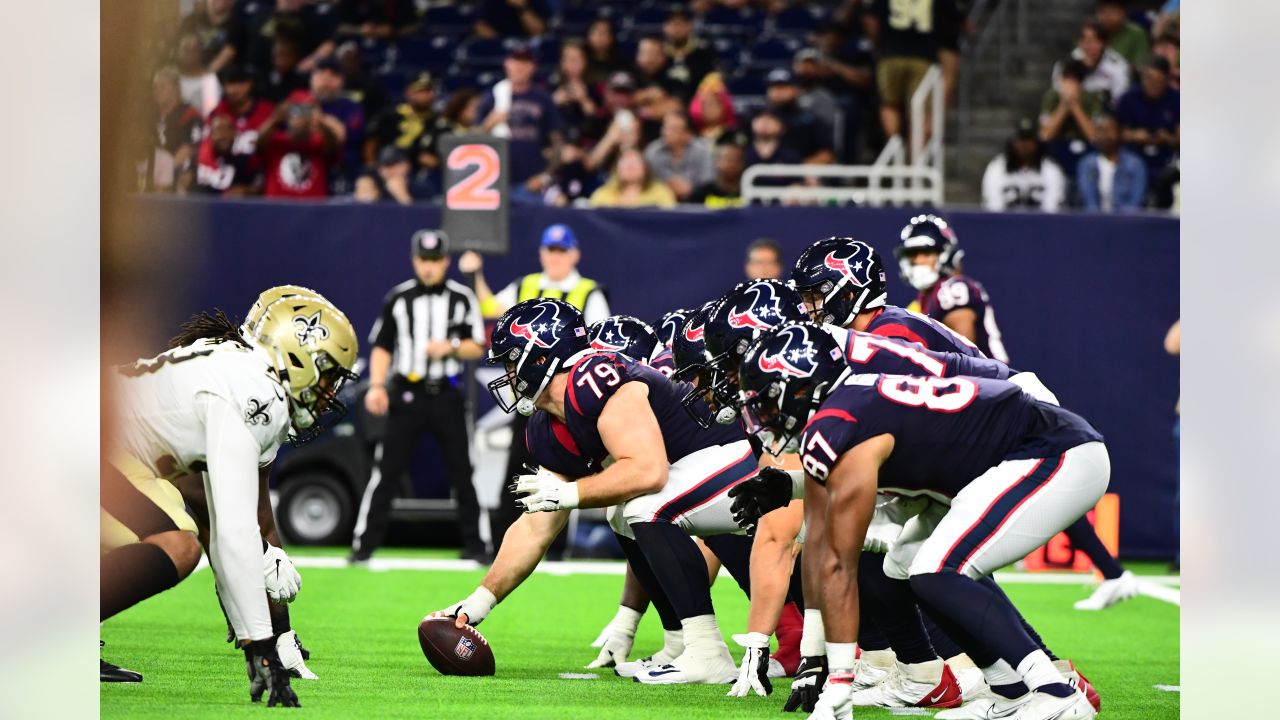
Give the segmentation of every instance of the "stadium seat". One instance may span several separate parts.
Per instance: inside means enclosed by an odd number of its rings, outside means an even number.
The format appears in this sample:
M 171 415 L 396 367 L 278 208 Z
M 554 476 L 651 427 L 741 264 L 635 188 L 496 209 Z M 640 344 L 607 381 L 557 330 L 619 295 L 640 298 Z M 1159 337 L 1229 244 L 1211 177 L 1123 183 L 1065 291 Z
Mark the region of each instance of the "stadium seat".
M 404 89 L 407 85 L 408 71 L 397 69 L 388 69 L 376 73 L 373 77 L 376 82 L 381 86 L 386 93 L 387 97 L 393 99 L 397 102 L 402 97 Z
M 759 73 L 742 72 L 728 78 L 727 85 L 729 93 L 735 98 L 735 108 L 739 98 L 751 96 L 763 96 L 765 92 L 765 86 L 763 78 Z
M 740 42 L 731 38 L 721 37 L 713 39 L 711 44 L 717 54 L 721 71 L 725 74 L 733 74 L 742 62 L 743 50 Z
M 446 35 L 454 37 L 463 37 L 470 34 L 474 23 L 473 10 L 469 6 L 449 5 L 436 5 L 426 8 L 422 16 L 422 34 L 428 37 L 435 37 L 441 35 Z
M 590 25 L 601 13 L 596 7 L 570 7 L 563 10 L 553 21 L 560 37 L 584 37 Z
M 805 37 L 817 27 L 820 17 L 813 8 L 798 6 L 790 6 L 774 17 L 772 23 L 774 34 L 801 39 Z
M 800 47 L 800 42 L 790 39 L 774 37 L 758 43 L 748 52 L 747 64 L 750 69 L 757 72 L 767 71 L 774 68 L 789 66 L 795 53 Z
M 543 37 L 535 39 L 530 43 L 540 66 L 548 66 L 552 68 L 557 67 L 558 65 L 562 42 L 560 38 L 548 35 L 544 35 Z
M 475 74 L 455 67 L 450 69 L 446 75 L 442 78 L 440 85 L 441 94 L 447 96 L 460 89 L 465 88 L 470 88 L 478 90 L 483 90 L 487 88 L 481 86 Z
M 468 65 L 474 67 L 486 67 L 491 68 L 500 66 L 505 58 L 507 51 L 502 41 L 476 38 L 468 41 L 461 46 L 457 56 Z
M 726 36 L 743 38 L 755 36 L 762 30 L 763 20 L 755 11 L 748 9 L 734 9 L 721 6 L 712 7 L 700 20 L 699 29 L 702 34 L 713 37 Z
M 355 41 L 363 66 L 371 71 L 375 71 L 382 68 L 389 68 L 395 59 L 394 53 L 390 52 L 392 47 L 388 42 L 371 38 L 361 38 Z
M 456 49 L 451 37 L 439 36 L 431 39 L 419 38 L 407 38 L 396 44 L 395 65 L 400 68 L 426 69 L 436 73 L 443 71 L 454 61 Z
M 668 9 L 664 7 L 654 6 L 647 6 L 636 10 L 625 18 L 624 22 L 633 36 L 638 37 L 648 34 L 660 34 Z

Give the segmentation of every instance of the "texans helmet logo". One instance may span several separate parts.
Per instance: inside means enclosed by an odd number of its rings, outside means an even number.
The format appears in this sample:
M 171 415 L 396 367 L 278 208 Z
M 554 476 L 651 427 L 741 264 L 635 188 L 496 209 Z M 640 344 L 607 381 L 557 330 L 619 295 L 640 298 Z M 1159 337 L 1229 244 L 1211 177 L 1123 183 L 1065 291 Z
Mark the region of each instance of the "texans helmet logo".
M 522 323 L 520 319 L 513 319 L 509 327 L 509 331 L 513 336 L 523 338 L 542 348 L 549 348 L 553 345 L 542 337 L 541 333 L 545 333 L 549 329 L 553 330 L 559 326 L 558 310 L 553 303 L 542 303 L 537 306 L 537 315 Z M 552 315 L 547 322 L 543 318 L 549 309 Z
M 732 328 L 743 328 L 747 327 L 763 330 L 769 329 L 775 326 L 778 322 L 770 322 L 761 316 L 781 319 L 781 312 L 780 301 L 773 287 L 768 283 L 758 283 L 747 289 L 755 292 L 755 299 L 744 310 L 738 311 L 736 307 L 729 310 L 727 321 Z
M 606 322 L 600 329 L 599 333 L 591 341 L 591 346 L 596 349 L 608 351 L 621 352 L 626 350 L 631 341 L 621 327 L 611 322 Z
M 855 259 L 860 253 L 857 248 L 848 257 L 838 257 L 839 250 L 832 251 L 824 259 L 824 266 L 840 273 L 854 285 L 860 287 L 864 287 L 871 281 L 870 274 L 870 263 L 863 259 Z
M 772 355 L 762 353 L 757 363 L 760 369 L 767 372 L 780 372 L 785 375 L 801 378 L 810 377 L 814 370 L 813 356 L 815 349 L 808 337 L 804 328 L 794 327 L 785 330 L 779 335 L 789 337 L 782 351 Z M 807 370 L 796 363 L 807 365 Z M 795 346 L 795 340 L 799 340 L 799 347 Z

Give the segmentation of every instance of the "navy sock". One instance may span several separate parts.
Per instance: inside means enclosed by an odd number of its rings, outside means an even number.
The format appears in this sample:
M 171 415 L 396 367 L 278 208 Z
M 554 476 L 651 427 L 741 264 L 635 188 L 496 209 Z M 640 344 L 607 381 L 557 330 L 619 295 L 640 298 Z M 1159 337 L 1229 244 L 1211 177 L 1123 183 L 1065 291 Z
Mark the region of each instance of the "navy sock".
M 1076 692 L 1074 688 L 1068 684 L 1064 683 L 1050 683 L 1036 688 L 1036 692 L 1042 692 L 1056 697 L 1063 698 L 1069 697 Z
M 1085 553 L 1107 580 L 1119 578 L 1123 572 L 1123 568 L 1111 554 L 1098 536 L 1095 529 L 1085 516 L 1081 518 L 1064 530 L 1073 547 Z
M 647 560 L 654 576 L 669 600 L 677 616 L 681 619 L 714 614 L 711 598 L 705 559 L 691 537 L 677 526 L 666 523 L 648 523 L 631 524 L 637 543 Z
M 910 578 L 910 585 L 925 610 L 936 620 L 947 618 L 974 638 L 982 638 L 985 644 L 1013 667 L 1017 667 L 1024 657 L 1040 648 L 1025 631 L 1021 618 L 1004 596 L 987 585 L 960 574 L 951 572 L 919 574 Z
M 1024 617 L 993 578 L 989 576 L 977 581 L 992 589 L 994 593 L 998 594 L 1002 601 L 1008 605 L 1018 617 L 1028 635 L 1032 640 L 1048 657 L 1052 662 L 1059 659 L 1047 645 L 1034 627 Z
M 734 579 L 749 599 L 750 597 L 750 558 L 752 543 L 752 539 L 743 535 L 726 534 L 704 537 L 703 541 Z
M 176 585 L 179 580 L 178 571 L 169 555 L 156 544 L 141 542 L 122 546 L 100 557 L 100 620 L 104 621 L 150 597 Z
M 889 578 L 883 572 L 883 554 L 863 552 L 859 564 L 860 628 L 878 628 L 882 638 L 894 651 L 899 662 L 913 664 L 936 660 L 938 656 L 921 621 L 913 593 L 908 582 Z M 884 649 L 863 646 L 864 650 Z
M 648 561 L 635 540 L 615 534 L 633 572 L 643 588 L 650 598 L 650 602 L 658 613 L 664 630 L 681 630 L 682 626 L 679 618 L 649 565 Z
M 920 611 L 921 621 L 930 641 L 938 656 L 942 658 L 950 658 L 965 652 L 963 648 L 926 613 Z
M 272 623 L 272 633 L 277 636 L 282 634 L 291 630 L 291 625 L 289 611 L 289 606 L 286 604 L 271 602 L 268 605 Z
M 796 604 L 797 607 L 803 609 L 805 605 L 803 592 L 802 571 L 802 552 L 797 554 L 791 576 L 788 591 L 787 600 Z
M 1008 699 L 1013 699 L 1021 697 L 1029 692 L 1029 688 L 1023 683 L 1020 682 L 1007 685 L 990 686 L 990 689 L 997 694 Z

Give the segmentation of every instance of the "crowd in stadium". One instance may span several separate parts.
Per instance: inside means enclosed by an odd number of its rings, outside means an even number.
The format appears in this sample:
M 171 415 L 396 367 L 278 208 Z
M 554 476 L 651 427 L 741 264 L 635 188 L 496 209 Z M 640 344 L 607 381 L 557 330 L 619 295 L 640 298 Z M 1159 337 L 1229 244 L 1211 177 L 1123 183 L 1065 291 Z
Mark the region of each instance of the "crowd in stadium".
M 453 3 L 378 0 L 188 0 L 154 50 L 152 151 L 139 164 L 139 184 L 148 191 L 281 198 L 350 197 L 359 202 L 436 202 L 441 196 L 440 138 L 451 132 L 483 132 L 510 138 L 511 197 L 514 202 L 611 207 L 741 204 L 741 173 L 753 164 L 870 163 L 887 137 L 905 128 L 902 112 L 929 65 L 940 63 L 950 99 L 954 93 L 968 1 L 940 0 L 925 5 L 929 18 L 889 23 L 895 0 L 697 0 L 681 3 L 616 0 L 489 0 Z M 1174 206 L 1179 135 L 1177 0 L 1159 4 L 1102 0 L 1080 32 L 1078 46 L 1055 68 L 1038 121 L 1024 120 L 983 177 L 983 203 L 991 209 L 1080 207 L 1109 210 Z

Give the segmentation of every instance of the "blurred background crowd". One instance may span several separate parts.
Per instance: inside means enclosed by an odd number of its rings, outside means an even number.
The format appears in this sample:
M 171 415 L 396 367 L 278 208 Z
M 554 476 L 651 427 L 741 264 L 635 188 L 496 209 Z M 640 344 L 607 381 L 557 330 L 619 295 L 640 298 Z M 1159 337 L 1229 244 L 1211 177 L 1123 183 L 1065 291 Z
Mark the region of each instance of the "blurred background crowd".
M 865 164 L 873 161 L 889 137 L 905 132 L 910 99 L 931 65 L 941 67 L 947 108 L 954 108 L 966 74 L 993 76 L 988 66 L 968 66 L 965 52 L 999 3 L 970 0 L 698 0 L 683 2 L 608 0 L 176 0 L 149 34 L 151 104 L 134 130 L 150 134 L 135 169 L 139 189 L 147 192 L 400 203 L 439 203 L 441 194 L 440 138 L 449 133 L 488 133 L 510 138 L 511 199 L 522 203 L 619 207 L 694 205 L 717 208 L 741 205 L 741 174 L 753 164 Z M 1039 26 L 1025 53 L 999 57 L 1012 79 L 981 106 L 948 116 L 948 158 L 983 152 L 978 163 L 948 165 L 948 200 L 999 210 L 1083 208 L 1102 211 L 1177 208 L 1179 129 L 1179 0 L 1062 0 L 1051 9 L 1066 35 L 1058 44 Z M 1018 22 L 1037 22 L 1025 0 L 1002 0 L 1019 6 Z M 1052 53 L 1051 72 L 1042 72 L 1031 51 L 1047 52 Z

